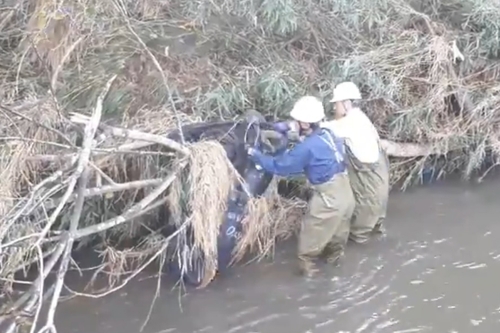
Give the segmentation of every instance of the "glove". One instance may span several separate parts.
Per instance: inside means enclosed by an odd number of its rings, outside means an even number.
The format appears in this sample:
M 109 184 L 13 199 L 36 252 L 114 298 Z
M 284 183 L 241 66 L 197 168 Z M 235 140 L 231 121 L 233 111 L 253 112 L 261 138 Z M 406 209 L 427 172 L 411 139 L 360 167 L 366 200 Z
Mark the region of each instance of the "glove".
M 253 156 L 256 150 L 256 149 L 251 147 L 247 147 L 247 153 L 248 155 Z
M 289 131 L 290 129 L 289 123 L 287 122 L 278 122 L 273 124 L 273 130 L 280 133 L 285 133 Z

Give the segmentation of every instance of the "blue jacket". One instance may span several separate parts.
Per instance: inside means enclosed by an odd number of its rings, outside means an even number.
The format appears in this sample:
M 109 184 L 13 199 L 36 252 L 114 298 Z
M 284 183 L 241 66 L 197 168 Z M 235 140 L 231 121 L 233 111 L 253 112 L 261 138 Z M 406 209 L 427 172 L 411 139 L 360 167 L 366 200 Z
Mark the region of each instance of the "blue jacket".
M 252 160 L 266 171 L 273 174 L 285 177 L 295 176 L 304 173 L 311 184 L 321 184 L 330 180 L 333 176 L 346 170 L 345 157 L 345 151 L 343 141 L 337 138 L 327 129 L 318 129 L 291 149 L 277 156 L 269 156 L 257 151 L 251 156 Z

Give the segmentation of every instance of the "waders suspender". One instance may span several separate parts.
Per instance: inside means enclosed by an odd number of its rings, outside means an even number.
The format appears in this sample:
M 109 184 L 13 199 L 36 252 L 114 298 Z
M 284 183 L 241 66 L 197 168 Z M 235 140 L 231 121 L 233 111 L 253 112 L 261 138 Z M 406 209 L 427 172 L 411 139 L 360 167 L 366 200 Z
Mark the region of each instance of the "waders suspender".
M 327 135 L 328 139 L 323 138 L 325 137 L 319 136 L 332 150 L 334 154 L 337 163 L 341 164 L 344 160 L 343 156 L 339 152 L 336 146 L 332 136 L 330 132 L 327 130 L 322 131 Z M 325 205 L 329 208 L 333 208 L 332 200 L 331 198 L 315 188 L 313 185 L 313 190 L 317 193 L 318 193 Z M 330 181 L 332 181 L 335 177 L 335 175 L 334 175 Z
M 342 163 L 344 160 L 343 156 L 339 152 L 334 142 L 333 138 L 331 134 L 328 130 L 324 130 L 323 132 L 327 134 L 328 140 L 321 136 L 320 137 L 333 151 L 337 163 Z

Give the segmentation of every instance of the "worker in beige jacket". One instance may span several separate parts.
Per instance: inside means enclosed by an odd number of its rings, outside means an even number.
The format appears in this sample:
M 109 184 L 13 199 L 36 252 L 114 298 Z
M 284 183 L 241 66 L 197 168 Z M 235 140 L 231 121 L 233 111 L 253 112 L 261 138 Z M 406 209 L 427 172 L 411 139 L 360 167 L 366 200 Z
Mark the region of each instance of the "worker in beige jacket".
M 386 155 L 380 145 L 379 135 L 375 127 L 366 114 L 353 104 L 362 98 L 357 86 L 351 82 L 343 82 L 335 87 L 331 102 L 335 104 L 335 111 L 334 120 L 324 122 L 321 126 L 331 130 L 335 136 L 345 140 L 346 151 L 348 159 L 348 174 L 356 202 L 356 206 L 351 223 L 350 239 L 358 243 L 363 243 L 367 241 L 372 233 L 385 232 L 382 223 L 386 215 L 389 190 L 389 163 Z

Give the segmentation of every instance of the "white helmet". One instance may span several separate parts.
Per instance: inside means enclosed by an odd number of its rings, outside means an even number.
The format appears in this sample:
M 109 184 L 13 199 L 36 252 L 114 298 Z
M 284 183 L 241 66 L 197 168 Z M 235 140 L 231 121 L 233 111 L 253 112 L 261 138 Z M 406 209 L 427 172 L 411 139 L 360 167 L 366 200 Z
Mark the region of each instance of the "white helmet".
M 290 114 L 290 115 L 294 120 L 306 123 L 317 123 L 324 119 L 325 115 L 323 104 L 319 99 L 313 96 L 304 96 L 299 99 L 295 104 Z
M 349 100 L 360 100 L 361 98 L 361 94 L 357 86 L 352 82 L 345 82 L 338 84 L 334 89 L 333 93 L 333 97 L 330 102 L 337 102 Z

